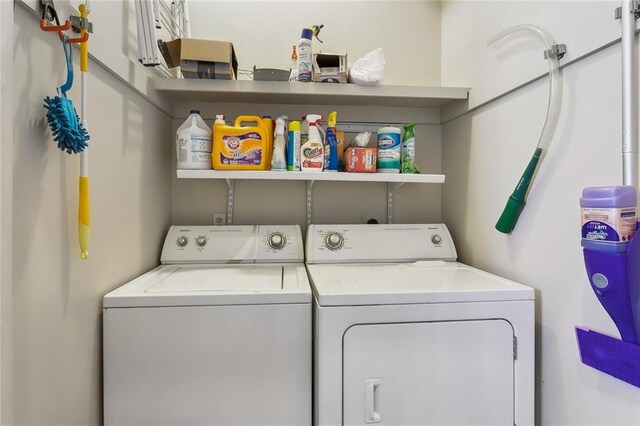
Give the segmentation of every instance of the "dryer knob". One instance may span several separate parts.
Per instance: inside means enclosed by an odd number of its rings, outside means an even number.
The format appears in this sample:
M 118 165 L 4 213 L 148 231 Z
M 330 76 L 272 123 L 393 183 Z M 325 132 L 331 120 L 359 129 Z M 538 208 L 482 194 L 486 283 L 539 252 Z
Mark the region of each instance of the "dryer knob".
M 344 242 L 344 237 L 340 234 L 336 232 L 329 232 L 325 237 L 325 246 L 331 250 L 337 250 L 341 248 L 343 246 Z
M 207 244 L 207 240 L 206 236 L 198 236 L 195 241 L 197 246 L 199 247 L 203 247 Z
M 431 242 L 435 245 L 440 245 L 442 242 L 442 238 L 440 235 L 436 234 L 434 234 L 431 238 Z
M 179 236 L 176 241 L 176 244 L 180 247 L 185 247 L 188 243 L 188 237 L 184 236 Z

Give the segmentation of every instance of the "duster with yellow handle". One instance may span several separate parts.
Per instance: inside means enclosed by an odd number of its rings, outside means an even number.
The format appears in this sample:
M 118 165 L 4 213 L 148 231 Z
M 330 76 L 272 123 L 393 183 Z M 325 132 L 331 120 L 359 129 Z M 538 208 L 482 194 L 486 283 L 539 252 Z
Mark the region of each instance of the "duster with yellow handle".
M 88 154 L 86 149 L 80 155 L 79 199 L 78 222 L 78 235 L 80 252 L 80 256 L 83 260 L 87 259 L 89 255 L 88 250 L 90 235 L 90 213 L 89 190 L 88 163 Z M 86 102 L 87 88 L 88 54 L 88 41 L 83 41 L 80 46 L 81 92 L 81 119 L 85 127 L 87 126 L 87 100 Z M 79 6 L 80 15 L 85 23 L 89 15 L 88 2 Z M 85 35 L 88 30 L 84 25 L 81 29 L 80 36 L 86 39 Z

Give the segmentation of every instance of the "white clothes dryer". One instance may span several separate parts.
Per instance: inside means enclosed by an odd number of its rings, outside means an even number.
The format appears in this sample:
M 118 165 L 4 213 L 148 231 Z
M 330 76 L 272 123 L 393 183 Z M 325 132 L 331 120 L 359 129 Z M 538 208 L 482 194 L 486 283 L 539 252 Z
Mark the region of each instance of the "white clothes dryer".
M 311 425 L 311 372 L 312 354 L 311 293 L 304 265 L 302 236 L 299 226 L 172 226 L 167 235 L 161 255 L 162 265 L 108 294 L 104 297 L 104 423 L 111 425 Z
M 534 425 L 534 290 L 528 287 L 456 262 L 457 254 L 449 232 L 443 224 L 432 225 L 311 225 L 308 230 L 306 244 L 307 268 L 314 296 L 314 423 L 318 426 L 383 424 L 398 426 L 445 425 Z

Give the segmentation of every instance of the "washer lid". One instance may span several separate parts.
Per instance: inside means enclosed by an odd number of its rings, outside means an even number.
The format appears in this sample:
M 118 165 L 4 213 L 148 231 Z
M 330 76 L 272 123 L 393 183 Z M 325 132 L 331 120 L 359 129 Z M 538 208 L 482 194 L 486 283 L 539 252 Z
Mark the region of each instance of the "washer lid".
M 334 265 L 307 265 L 309 277 L 320 306 L 341 306 L 399 304 L 471 302 L 481 302 L 515 300 L 534 300 L 534 290 L 528 287 L 456 262 L 432 261 L 420 261 L 422 262 L 386 264 L 379 263 Z
M 140 307 L 185 306 L 271 304 L 311 303 L 311 292 L 303 265 L 262 265 L 248 264 L 246 265 L 167 265 L 161 266 L 143 275 L 137 279 L 107 294 L 104 299 L 103 307 Z

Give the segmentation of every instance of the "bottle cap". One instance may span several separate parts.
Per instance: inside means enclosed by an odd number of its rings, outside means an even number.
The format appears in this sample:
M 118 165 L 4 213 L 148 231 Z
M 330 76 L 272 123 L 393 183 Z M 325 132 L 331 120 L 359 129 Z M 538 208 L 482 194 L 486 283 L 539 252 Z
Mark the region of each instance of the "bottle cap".
M 304 28 L 302 31 L 301 38 L 303 38 L 311 40 L 313 35 L 313 34 L 312 30 L 308 28 Z
M 288 130 L 290 131 L 300 131 L 300 122 L 298 121 L 293 121 L 289 122 Z
M 200 110 L 195 109 L 191 109 L 193 110 L 190 110 L 190 114 L 200 114 Z

